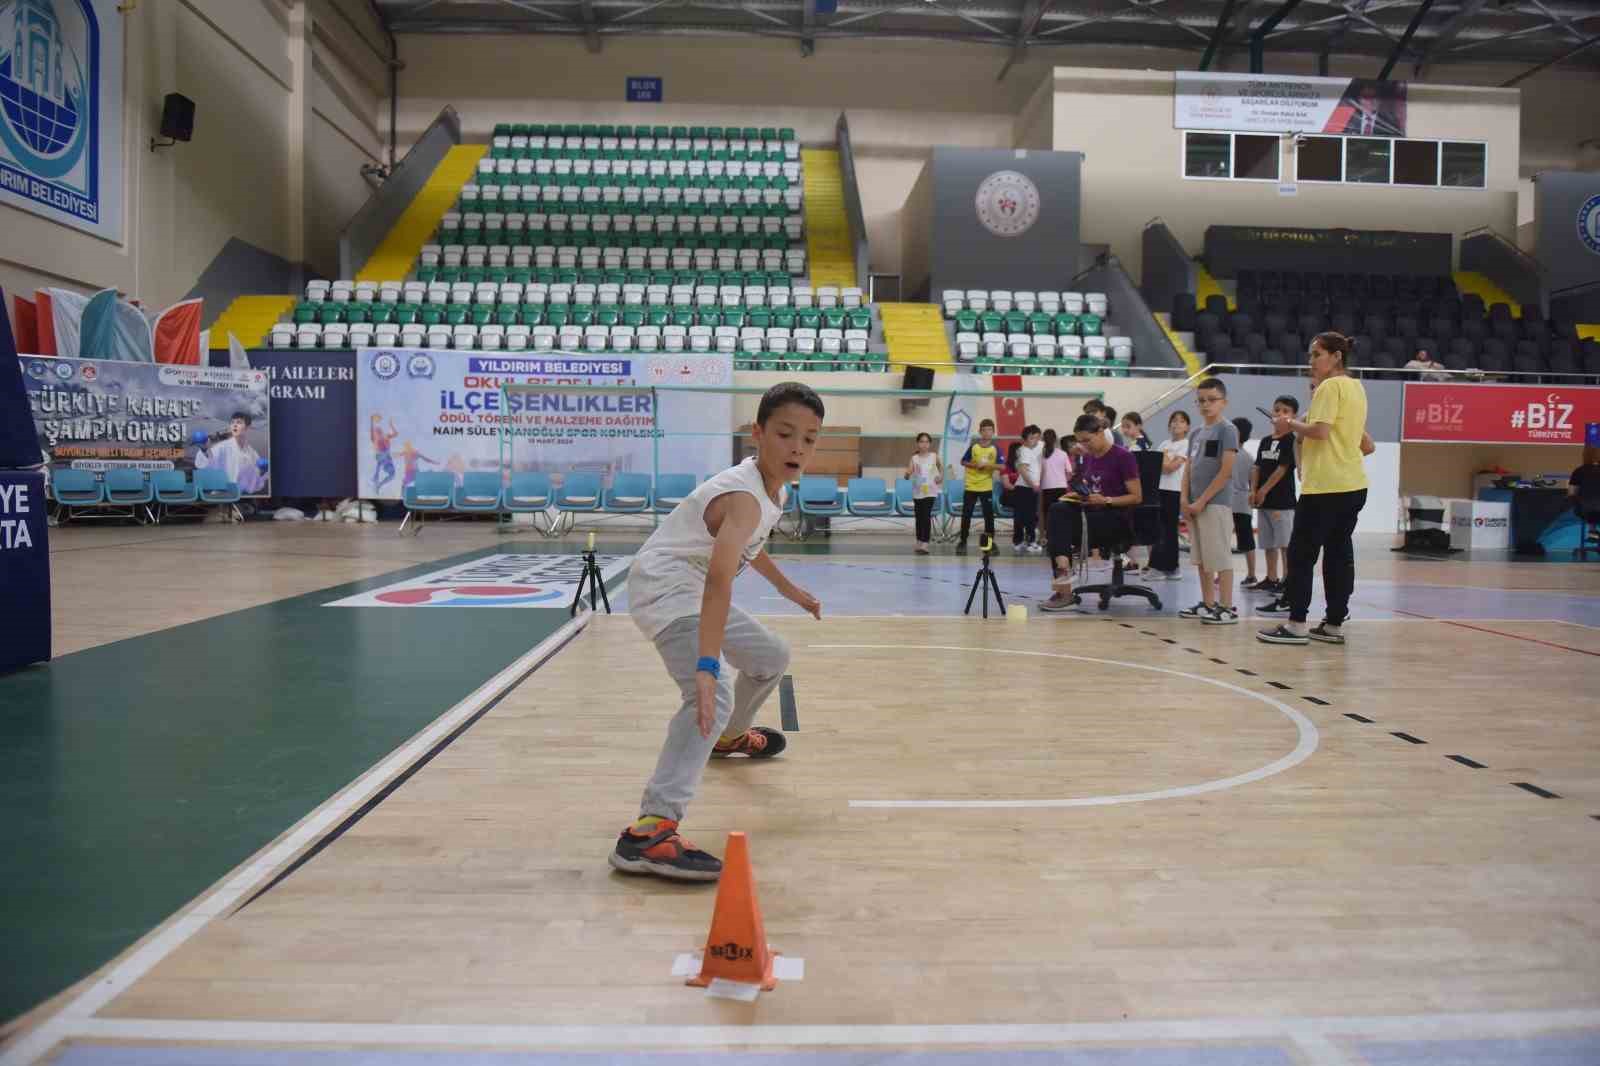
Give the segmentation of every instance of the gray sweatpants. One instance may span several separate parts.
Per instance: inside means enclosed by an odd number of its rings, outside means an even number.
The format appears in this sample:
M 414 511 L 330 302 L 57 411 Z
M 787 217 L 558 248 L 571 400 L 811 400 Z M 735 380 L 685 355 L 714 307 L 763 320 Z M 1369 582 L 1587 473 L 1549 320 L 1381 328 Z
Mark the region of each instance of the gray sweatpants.
M 695 795 L 713 747 L 721 735 L 740 735 L 750 728 L 758 709 L 780 682 L 790 658 L 789 643 L 737 607 L 731 605 L 722 648 L 723 669 L 717 687 L 715 724 L 710 737 L 701 737 L 697 723 L 696 665 L 698 661 L 698 615 L 675 620 L 655 638 L 655 645 L 671 677 L 678 683 L 683 701 L 668 727 L 667 738 L 641 801 L 640 813 L 681 821 L 688 803 Z M 729 677 L 729 665 L 738 671 L 736 682 Z

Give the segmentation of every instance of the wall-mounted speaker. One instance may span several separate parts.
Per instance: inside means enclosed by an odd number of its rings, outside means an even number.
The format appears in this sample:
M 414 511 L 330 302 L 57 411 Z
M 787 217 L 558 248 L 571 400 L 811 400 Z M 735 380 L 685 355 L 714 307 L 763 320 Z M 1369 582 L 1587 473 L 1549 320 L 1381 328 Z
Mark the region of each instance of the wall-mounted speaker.
M 931 368 L 907 365 L 902 384 L 902 390 L 931 390 L 934 382 L 934 372 Z M 902 397 L 901 402 L 902 413 L 909 414 L 914 408 L 929 406 L 930 399 L 915 399 Z
M 192 100 L 178 93 L 169 93 L 164 98 L 160 129 L 160 135 L 171 140 L 187 142 L 191 140 L 193 129 L 195 105 Z

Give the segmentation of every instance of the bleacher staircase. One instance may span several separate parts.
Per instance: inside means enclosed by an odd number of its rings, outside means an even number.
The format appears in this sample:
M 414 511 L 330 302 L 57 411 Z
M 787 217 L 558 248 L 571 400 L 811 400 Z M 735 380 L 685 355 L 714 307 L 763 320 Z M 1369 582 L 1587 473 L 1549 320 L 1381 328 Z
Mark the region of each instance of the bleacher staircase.
M 809 272 L 813 286 L 853 286 L 857 284 L 854 256 L 844 202 L 842 170 L 837 149 L 802 149 L 805 218 Z
M 924 303 L 885 303 L 876 305 L 880 313 L 890 363 L 896 370 L 912 364 L 941 370 L 953 368 L 953 360 L 946 326 L 937 305 Z

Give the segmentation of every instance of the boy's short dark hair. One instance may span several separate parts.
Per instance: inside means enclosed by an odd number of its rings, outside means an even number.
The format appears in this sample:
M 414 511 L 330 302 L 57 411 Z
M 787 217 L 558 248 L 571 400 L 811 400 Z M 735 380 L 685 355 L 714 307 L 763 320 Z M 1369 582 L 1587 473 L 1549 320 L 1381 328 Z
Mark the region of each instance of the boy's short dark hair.
M 1022 432 L 1022 436 L 1024 439 L 1033 434 L 1041 432 L 1040 426 L 1030 423 L 1023 428 Z
M 1106 423 L 1108 428 L 1118 423 L 1118 415 L 1116 409 L 1107 405 L 1102 405 L 1100 413 Z
M 1222 397 L 1227 397 L 1227 389 L 1225 384 L 1220 378 L 1214 377 L 1210 377 L 1201 381 L 1196 388 L 1196 391 L 1212 390 L 1218 392 Z
M 1074 433 L 1084 432 L 1097 433 L 1103 431 L 1103 424 L 1100 416 L 1092 413 L 1086 413 L 1079 416 L 1074 425 Z
M 1298 401 L 1295 397 L 1288 395 L 1283 395 L 1278 397 L 1274 401 L 1274 405 L 1281 404 L 1288 407 L 1293 413 L 1299 413 L 1299 406 Z
M 1128 421 L 1134 425 L 1142 428 L 1142 416 L 1136 411 L 1130 411 L 1122 415 L 1122 420 Z
M 981 430 L 986 427 L 993 429 L 996 425 L 993 419 L 985 418 L 979 422 L 979 429 Z
M 1091 398 L 1083 403 L 1083 413 L 1094 413 L 1103 409 L 1104 405 L 1100 399 L 1096 398 Z
M 1250 439 L 1253 429 L 1253 424 L 1248 418 L 1241 416 L 1231 420 L 1239 434 L 1241 444 Z
M 235 411 L 230 417 L 230 421 L 235 420 L 241 420 L 248 426 L 253 424 L 253 418 L 249 413 L 242 411 Z
M 775 384 L 766 391 L 759 404 L 756 423 L 764 426 L 774 412 L 783 406 L 794 404 L 809 408 L 820 420 L 826 416 L 823 402 L 816 392 L 809 386 L 799 382 L 789 381 Z

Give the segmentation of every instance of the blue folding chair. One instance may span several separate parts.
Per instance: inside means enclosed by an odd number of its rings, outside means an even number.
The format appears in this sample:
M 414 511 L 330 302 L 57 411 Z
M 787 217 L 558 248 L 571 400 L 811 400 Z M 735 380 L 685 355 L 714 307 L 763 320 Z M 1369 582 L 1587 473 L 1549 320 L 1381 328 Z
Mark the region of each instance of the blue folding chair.
M 151 486 L 155 501 L 158 523 L 175 512 L 204 515 L 204 509 L 198 506 L 198 494 L 194 485 L 182 470 L 158 470 L 151 475 Z
M 403 535 L 407 525 L 415 519 L 415 534 L 420 535 L 423 518 L 426 513 L 447 513 L 452 506 L 455 483 L 454 475 L 446 471 L 424 471 L 417 474 L 412 484 L 406 487 L 403 493 L 403 502 L 407 512 L 399 531 Z
M 452 494 L 452 505 L 455 511 L 470 514 L 497 514 L 501 504 L 501 475 L 497 472 L 478 471 L 465 473 L 461 485 L 454 488 Z
M 894 514 L 903 517 L 915 517 L 915 484 L 911 479 L 901 478 L 895 482 L 893 498 L 894 502 Z
M 547 535 L 551 527 L 548 512 L 555 498 L 549 474 L 533 472 L 515 472 L 502 495 L 502 510 L 508 514 L 524 513 L 533 515 L 534 529 Z M 545 519 L 546 526 L 540 529 L 539 520 L 542 515 Z
M 151 485 L 143 471 L 126 467 L 114 467 L 106 471 L 104 487 L 106 504 L 120 509 L 127 508 L 126 516 L 142 524 L 153 524 L 156 518 L 152 508 L 154 497 Z M 144 518 L 139 517 L 142 510 Z
M 58 521 L 64 523 L 70 520 L 74 510 L 92 511 L 100 509 L 105 503 L 104 488 L 92 472 L 68 468 L 52 470 L 49 489 L 50 495 L 55 501 Z
M 612 487 L 602 494 L 602 509 L 608 513 L 621 514 L 633 514 L 647 512 L 652 505 L 650 476 L 642 473 L 618 473 L 613 479 Z
M 805 518 L 826 518 L 843 515 L 845 511 L 843 498 L 835 478 L 826 476 L 801 476 L 796 494 L 798 511 L 801 521 L 799 538 L 804 539 L 808 532 Z
M 212 467 L 194 469 L 194 474 L 197 497 L 199 502 L 208 506 L 226 506 L 233 521 L 243 521 L 243 516 L 238 507 L 242 495 L 238 484 L 229 478 L 224 470 Z
M 940 511 L 942 520 L 938 535 L 942 540 L 952 540 L 956 535 L 956 526 L 962 513 L 965 495 L 964 471 L 956 467 L 954 473 L 946 480 L 945 489 L 942 495 Z
M 696 475 L 688 474 L 661 474 L 656 479 L 653 497 L 653 507 L 656 513 L 661 514 L 669 513 L 696 488 Z
M 558 523 L 551 533 L 560 534 L 575 528 L 578 514 L 598 513 L 601 507 L 602 489 L 599 474 L 575 471 L 565 474 L 561 487 L 555 493 L 555 507 L 558 514 Z
M 850 516 L 861 518 L 885 518 L 894 516 L 894 497 L 887 489 L 883 479 L 876 477 L 854 477 L 847 482 L 845 497 L 845 509 Z

